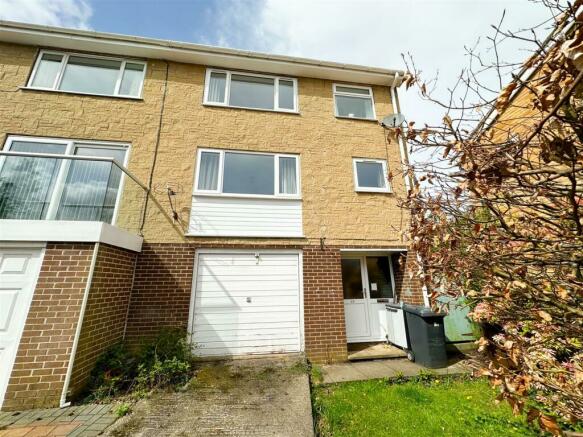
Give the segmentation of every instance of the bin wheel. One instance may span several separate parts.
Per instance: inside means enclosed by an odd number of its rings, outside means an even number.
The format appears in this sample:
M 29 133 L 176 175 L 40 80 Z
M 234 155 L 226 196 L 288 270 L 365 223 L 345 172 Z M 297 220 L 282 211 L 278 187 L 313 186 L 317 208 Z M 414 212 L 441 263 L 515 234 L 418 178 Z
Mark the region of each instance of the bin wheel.
M 414 355 L 412 351 L 408 350 L 407 353 L 407 359 L 412 362 L 416 361 L 415 360 L 415 359 Z

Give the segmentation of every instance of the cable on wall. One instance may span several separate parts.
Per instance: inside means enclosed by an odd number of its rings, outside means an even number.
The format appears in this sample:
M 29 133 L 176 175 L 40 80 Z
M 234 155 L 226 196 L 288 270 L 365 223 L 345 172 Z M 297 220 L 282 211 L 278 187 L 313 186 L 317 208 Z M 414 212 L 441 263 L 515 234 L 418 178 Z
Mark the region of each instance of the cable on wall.
M 153 177 L 157 160 L 159 147 L 161 136 L 161 132 L 163 121 L 163 117 L 168 85 L 169 67 L 169 63 L 165 61 L 166 66 L 165 71 L 165 75 L 163 91 L 157 132 L 154 153 L 148 183 L 148 188 L 144 205 L 139 232 L 140 235 L 143 236 L 143 229 L 145 225 L 146 214 L 150 196 L 152 191 Z

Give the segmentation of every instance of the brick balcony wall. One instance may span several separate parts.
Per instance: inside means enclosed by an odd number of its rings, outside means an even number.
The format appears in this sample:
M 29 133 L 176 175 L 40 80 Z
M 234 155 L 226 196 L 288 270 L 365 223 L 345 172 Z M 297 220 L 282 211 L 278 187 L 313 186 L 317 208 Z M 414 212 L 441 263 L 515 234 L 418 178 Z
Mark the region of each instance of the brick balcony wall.
M 131 251 L 100 243 L 82 326 L 73 366 L 73 370 L 69 387 L 70 397 L 75 398 L 85 388 L 97 359 L 102 353 L 115 344 L 123 340 L 132 286 L 137 254 Z
M 18 350 L 2 408 L 7 411 L 31 408 L 56 407 L 60 401 L 74 340 L 94 249 L 94 243 L 65 244 L 61 243 L 49 243 L 46 247 L 45 254 Z

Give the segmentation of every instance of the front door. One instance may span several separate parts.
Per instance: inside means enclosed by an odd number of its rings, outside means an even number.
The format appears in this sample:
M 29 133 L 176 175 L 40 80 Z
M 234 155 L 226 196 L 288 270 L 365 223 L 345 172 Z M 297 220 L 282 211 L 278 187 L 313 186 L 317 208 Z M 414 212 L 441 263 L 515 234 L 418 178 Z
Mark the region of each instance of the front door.
M 394 300 L 394 280 L 390 256 L 351 256 L 342 258 L 342 272 L 347 342 L 370 342 L 387 340 L 387 328 L 388 330 L 385 304 Z

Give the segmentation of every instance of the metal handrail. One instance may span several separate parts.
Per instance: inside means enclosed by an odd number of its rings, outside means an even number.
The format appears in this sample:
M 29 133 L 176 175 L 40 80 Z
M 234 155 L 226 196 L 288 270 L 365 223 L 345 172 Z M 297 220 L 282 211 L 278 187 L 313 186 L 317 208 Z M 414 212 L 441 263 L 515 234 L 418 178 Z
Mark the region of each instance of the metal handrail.
M 62 159 L 67 159 L 85 161 L 94 161 L 109 162 L 117 167 L 147 192 L 150 190 L 134 175 L 126 168 L 118 163 L 114 158 L 71 155 L 48 154 L 44 153 L 15 152 L 9 151 L 0 151 L 0 156 L 7 156 L 24 157 L 39 158 Z

